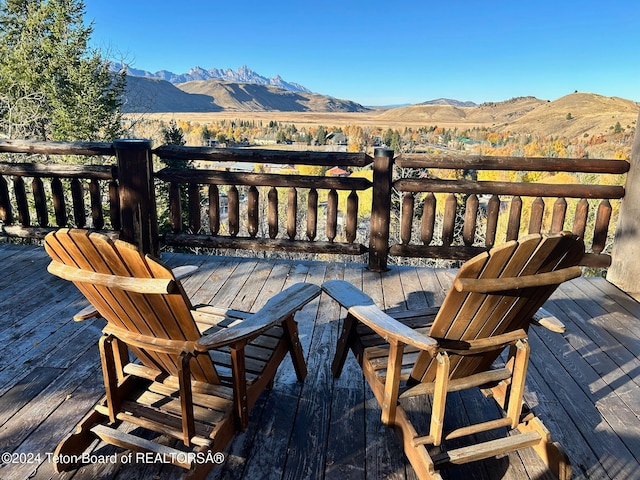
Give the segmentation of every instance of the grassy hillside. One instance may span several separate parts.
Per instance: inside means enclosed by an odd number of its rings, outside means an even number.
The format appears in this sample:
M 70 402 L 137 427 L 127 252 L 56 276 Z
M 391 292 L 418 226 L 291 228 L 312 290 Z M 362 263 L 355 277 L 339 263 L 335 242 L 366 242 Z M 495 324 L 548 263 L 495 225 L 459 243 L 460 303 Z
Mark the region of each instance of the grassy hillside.
M 182 113 L 190 112 L 195 113 L 228 111 L 239 112 L 263 112 L 267 111 L 296 112 L 364 112 L 368 110 L 355 102 L 311 93 L 295 92 L 272 86 L 214 80 L 196 81 L 175 85 L 161 79 L 129 76 L 127 80 L 127 87 L 124 98 L 124 111 L 128 113 L 154 113 L 163 112 Z
M 596 135 L 603 135 L 610 132 L 618 121 L 623 128 L 634 128 L 640 108 L 636 102 L 616 97 L 606 97 L 590 93 L 575 93 L 541 105 L 525 115 L 504 125 L 504 130 L 532 133 L 542 136 L 559 135 L 567 138 Z
M 225 110 L 236 111 L 283 111 L 302 112 L 307 111 L 330 112 L 338 111 L 359 112 L 367 110 L 357 103 L 325 96 L 300 92 L 293 92 L 272 86 L 243 83 L 236 83 L 219 80 L 204 80 L 177 84 L 178 88 L 188 93 L 206 95 L 212 98 L 214 104 Z
M 123 108 L 125 112 L 147 113 L 156 112 L 220 112 L 222 108 L 214 104 L 211 98 L 205 95 L 190 94 L 179 89 L 169 82 L 158 79 L 128 76 Z
M 616 97 L 607 97 L 590 93 L 574 93 L 552 101 L 546 101 L 531 97 L 522 97 L 502 102 L 485 103 L 476 107 L 457 107 L 449 105 L 417 105 L 392 109 L 380 114 L 377 118 L 382 122 L 405 122 L 409 124 L 419 122 L 431 125 L 455 125 L 462 128 L 477 126 L 493 127 L 501 131 L 510 131 L 537 135 L 542 137 L 555 136 L 570 138 L 586 135 L 603 135 L 610 132 L 618 121 L 623 128 L 634 128 L 640 108 L 636 102 Z

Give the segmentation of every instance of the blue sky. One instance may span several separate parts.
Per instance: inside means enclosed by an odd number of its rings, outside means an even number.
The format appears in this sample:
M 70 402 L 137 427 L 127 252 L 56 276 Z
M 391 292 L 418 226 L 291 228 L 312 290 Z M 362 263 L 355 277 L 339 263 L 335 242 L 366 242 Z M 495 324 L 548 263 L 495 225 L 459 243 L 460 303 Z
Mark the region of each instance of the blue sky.
M 194 66 L 236 69 L 244 64 L 265 77 L 281 75 L 285 80 L 302 84 L 312 91 L 369 105 L 416 103 L 443 97 L 477 102 L 506 100 L 513 97 L 531 95 L 552 101 L 576 90 L 640 101 L 640 8 L 636 0 L 582 1 L 550 0 L 528 1 L 416 1 L 270 2 L 250 0 L 235 2 L 140 0 L 86 1 L 85 20 L 94 22 L 93 44 L 114 60 L 124 59 L 136 68 L 154 71 L 164 69 L 183 74 Z

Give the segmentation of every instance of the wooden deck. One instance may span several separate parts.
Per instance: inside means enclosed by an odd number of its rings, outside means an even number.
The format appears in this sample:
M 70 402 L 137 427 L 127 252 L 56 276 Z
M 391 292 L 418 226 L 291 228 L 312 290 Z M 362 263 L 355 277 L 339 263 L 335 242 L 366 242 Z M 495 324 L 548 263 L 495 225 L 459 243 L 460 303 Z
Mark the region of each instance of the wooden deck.
M 99 320 L 74 323 L 70 316 L 86 305 L 74 286 L 46 273 L 48 258 L 40 247 L 0 245 L 0 450 L 24 462 L 0 466 L 0 479 L 53 478 L 93 479 L 98 478 L 137 479 L 177 478 L 182 472 L 175 467 L 151 463 L 109 463 L 115 450 L 98 445 L 96 452 L 104 461 L 64 475 L 55 475 L 47 456 L 101 396 L 103 390 L 97 342 L 103 323 Z M 601 278 L 577 279 L 562 287 L 545 306 L 569 326 L 565 336 L 534 328 L 531 334 L 532 359 L 527 382 L 527 400 L 569 454 L 576 478 L 619 479 L 639 478 L 640 461 L 640 305 Z M 222 466 L 214 470 L 208 478 L 242 478 L 411 479 L 416 477 L 401 452 L 394 434 L 380 425 L 378 407 L 351 356 L 341 378 L 332 379 L 330 365 L 343 312 L 324 295 L 297 315 L 310 374 L 302 385 L 297 382 L 289 360 L 281 368 L 273 390 L 264 394 L 252 412 L 250 427 L 231 441 Z M 202 268 L 183 284 L 196 303 L 209 303 L 254 311 L 284 286 L 301 280 L 318 284 L 328 279 L 345 279 L 362 288 L 385 308 L 398 310 L 435 304 L 441 299 L 453 276 L 450 271 L 408 267 L 393 268 L 384 274 L 372 274 L 361 265 L 294 261 L 274 261 L 175 254 L 164 257 L 170 265 L 195 264 Z M 535 479 L 546 478 L 533 452 L 525 452 L 444 471 L 445 478 L 476 478 Z M 450 410 L 449 425 L 484 414 L 492 405 L 473 392 L 458 394 L 457 408 Z

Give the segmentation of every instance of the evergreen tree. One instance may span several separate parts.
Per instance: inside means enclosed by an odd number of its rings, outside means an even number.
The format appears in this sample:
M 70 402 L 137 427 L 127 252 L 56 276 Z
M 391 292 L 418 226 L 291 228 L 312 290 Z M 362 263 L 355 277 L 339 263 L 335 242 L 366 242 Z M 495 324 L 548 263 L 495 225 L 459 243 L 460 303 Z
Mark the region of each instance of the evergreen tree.
M 125 85 L 125 73 L 114 74 L 99 52 L 90 49 L 88 45 L 93 26 L 83 24 L 84 4 L 83 0 L 0 0 L 0 133 L 13 138 L 33 138 L 43 140 L 68 140 L 73 141 L 110 140 L 122 134 L 121 113 L 121 98 Z
M 186 143 L 183 130 L 176 124 L 175 120 L 171 120 L 168 126 L 163 126 L 162 131 L 163 140 L 165 144 L 184 146 Z M 177 165 L 171 165 L 174 166 L 179 166 Z
M 315 138 L 317 145 L 325 145 L 326 143 L 326 139 L 327 133 L 326 129 L 322 126 L 318 126 L 318 127 Z

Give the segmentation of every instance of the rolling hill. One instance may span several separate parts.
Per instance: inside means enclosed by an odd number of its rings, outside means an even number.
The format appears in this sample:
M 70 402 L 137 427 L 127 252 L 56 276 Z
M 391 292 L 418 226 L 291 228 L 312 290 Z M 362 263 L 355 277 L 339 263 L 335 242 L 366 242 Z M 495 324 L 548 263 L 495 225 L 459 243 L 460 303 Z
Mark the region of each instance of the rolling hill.
M 504 125 L 501 129 L 514 131 L 535 133 L 542 136 L 561 135 L 568 138 L 589 135 L 609 134 L 618 121 L 623 128 L 634 126 L 640 110 L 640 106 L 635 102 L 617 97 L 607 97 L 590 93 L 574 93 L 550 102 L 544 103 L 526 114 Z
M 123 110 L 128 113 L 187 112 L 205 112 L 238 111 L 253 112 L 266 111 L 301 112 L 364 112 L 366 108 L 352 101 L 342 100 L 327 96 L 300 91 L 296 92 L 269 85 L 233 82 L 215 79 L 188 82 L 175 85 L 167 81 L 156 78 L 128 76 Z
M 545 137 L 552 135 L 571 137 L 586 135 L 598 135 L 609 133 L 612 127 L 619 121 L 623 128 L 634 126 L 640 111 L 640 105 L 632 101 L 616 97 L 607 97 L 590 93 L 576 93 L 551 101 L 540 100 L 534 97 L 521 97 L 501 102 L 493 102 L 467 107 L 445 104 L 421 104 L 387 110 L 376 117 L 382 122 L 404 122 L 408 124 L 424 123 L 426 125 L 456 126 L 460 128 L 479 126 L 489 127 L 504 131 L 510 131 L 533 134 Z

